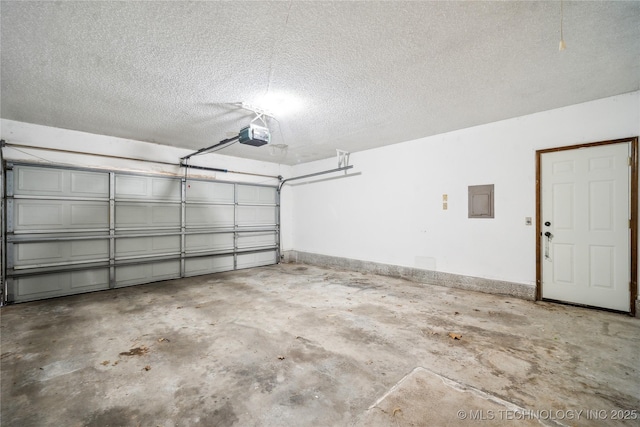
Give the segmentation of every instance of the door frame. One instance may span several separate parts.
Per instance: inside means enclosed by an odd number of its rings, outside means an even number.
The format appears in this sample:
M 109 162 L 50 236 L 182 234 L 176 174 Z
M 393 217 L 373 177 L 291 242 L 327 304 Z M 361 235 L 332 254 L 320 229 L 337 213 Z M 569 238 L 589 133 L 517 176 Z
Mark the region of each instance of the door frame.
M 542 235 L 541 218 L 541 192 L 542 188 L 541 177 L 541 166 L 542 154 L 569 150 L 622 143 L 630 143 L 631 147 L 630 158 L 631 158 L 630 195 L 630 278 L 630 294 L 629 315 L 636 316 L 636 301 L 638 294 L 637 276 L 638 270 L 638 254 L 637 250 L 638 242 L 638 137 L 626 138 L 588 143 L 537 150 L 536 151 L 536 230 L 536 301 L 542 300 L 542 270 L 541 241 L 540 236 Z

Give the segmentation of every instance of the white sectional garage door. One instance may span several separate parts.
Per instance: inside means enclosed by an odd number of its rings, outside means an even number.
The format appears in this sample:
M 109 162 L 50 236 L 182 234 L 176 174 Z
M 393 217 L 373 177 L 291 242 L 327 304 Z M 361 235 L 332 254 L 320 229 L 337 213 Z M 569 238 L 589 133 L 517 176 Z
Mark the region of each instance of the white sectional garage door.
M 20 302 L 210 273 L 274 264 L 278 261 L 279 206 L 276 187 L 247 184 L 130 174 L 108 171 L 84 170 L 25 164 L 9 164 L 6 173 L 7 196 L 6 235 L 7 279 L 6 302 Z

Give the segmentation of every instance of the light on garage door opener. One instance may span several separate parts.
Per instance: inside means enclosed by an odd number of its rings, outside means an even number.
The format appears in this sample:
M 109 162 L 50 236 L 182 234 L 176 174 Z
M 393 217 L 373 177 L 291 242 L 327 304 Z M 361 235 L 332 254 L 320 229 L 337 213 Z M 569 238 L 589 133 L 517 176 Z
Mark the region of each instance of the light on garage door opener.
M 238 136 L 240 144 L 244 144 L 258 147 L 270 143 L 270 133 L 267 127 L 260 126 L 252 123 L 248 126 L 241 129 Z

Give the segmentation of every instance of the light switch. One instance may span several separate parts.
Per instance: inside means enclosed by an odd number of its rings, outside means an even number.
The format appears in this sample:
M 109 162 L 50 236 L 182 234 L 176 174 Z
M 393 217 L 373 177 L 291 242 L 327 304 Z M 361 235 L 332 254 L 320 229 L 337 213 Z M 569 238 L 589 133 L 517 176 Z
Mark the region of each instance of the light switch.
M 532 218 L 530 217 L 525 217 L 525 225 L 530 226 L 532 225 Z

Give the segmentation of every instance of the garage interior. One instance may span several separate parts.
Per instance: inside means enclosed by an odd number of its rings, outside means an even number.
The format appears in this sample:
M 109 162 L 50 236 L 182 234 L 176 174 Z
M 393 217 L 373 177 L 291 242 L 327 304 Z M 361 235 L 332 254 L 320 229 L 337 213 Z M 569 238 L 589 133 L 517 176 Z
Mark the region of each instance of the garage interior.
M 640 128 L 640 2 L 470 2 L 41 2 L 1 1 L 0 8 L 2 262 L 0 324 L 0 421 L 6 426 L 315 426 L 552 425 L 637 425 L 640 419 L 640 301 L 638 297 L 638 139 Z

